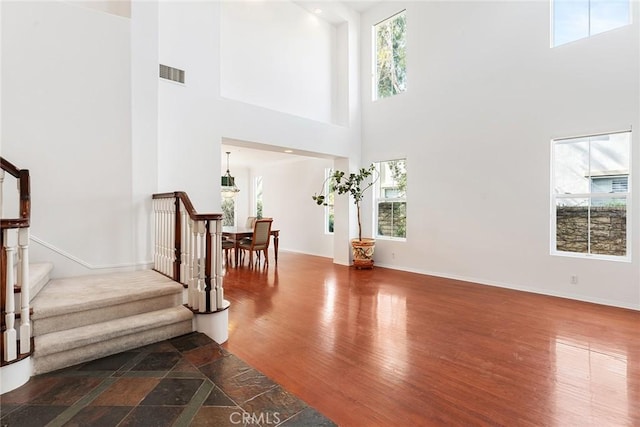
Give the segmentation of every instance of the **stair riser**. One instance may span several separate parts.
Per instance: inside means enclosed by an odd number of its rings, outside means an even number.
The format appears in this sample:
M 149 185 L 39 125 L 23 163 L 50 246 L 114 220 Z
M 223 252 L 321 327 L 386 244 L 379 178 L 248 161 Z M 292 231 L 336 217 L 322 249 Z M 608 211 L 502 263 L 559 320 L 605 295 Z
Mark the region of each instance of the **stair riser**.
M 84 311 L 68 313 L 55 316 L 32 320 L 33 334 L 34 337 L 41 336 L 48 333 L 71 329 L 78 327 L 120 319 L 130 316 L 178 306 L 182 305 L 182 293 L 174 293 L 176 294 L 165 295 L 112 306 L 107 306 Z
M 29 273 L 29 295 L 31 302 L 45 286 L 49 282 L 50 278 L 50 274 L 53 269 L 53 263 L 34 263 L 30 264 Z
M 182 335 L 192 332 L 192 322 L 190 319 L 144 331 L 138 333 L 115 337 L 101 342 L 81 347 L 66 351 L 55 353 L 40 357 L 37 357 L 37 350 L 33 361 L 34 363 L 34 375 L 42 374 L 107 356 L 145 345 Z

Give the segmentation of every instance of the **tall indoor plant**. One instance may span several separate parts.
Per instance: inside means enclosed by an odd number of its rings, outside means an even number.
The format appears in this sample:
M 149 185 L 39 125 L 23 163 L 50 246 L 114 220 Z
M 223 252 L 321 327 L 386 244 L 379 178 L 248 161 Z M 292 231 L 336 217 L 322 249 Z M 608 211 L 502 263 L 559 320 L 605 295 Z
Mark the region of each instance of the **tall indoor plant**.
M 323 183 L 321 194 L 315 194 L 311 197 L 319 206 L 327 205 L 325 192 L 334 191 L 338 194 L 349 194 L 352 198 L 357 210 L 358 232 L 358 239 L 351 239 L 352 250 L 354 262 L 354 266 L 358 268 L 373 268 L 373 255 L 375 244 L 375 239 L 371 238 L 362 238 L 361 209 L 361 203 L 367 190 L 373 186 L 379 177 L 379 174 L 373 163 L 367 168 L 360 168 L 357 173 L 347 173 L 338 170 L 333 172 Z

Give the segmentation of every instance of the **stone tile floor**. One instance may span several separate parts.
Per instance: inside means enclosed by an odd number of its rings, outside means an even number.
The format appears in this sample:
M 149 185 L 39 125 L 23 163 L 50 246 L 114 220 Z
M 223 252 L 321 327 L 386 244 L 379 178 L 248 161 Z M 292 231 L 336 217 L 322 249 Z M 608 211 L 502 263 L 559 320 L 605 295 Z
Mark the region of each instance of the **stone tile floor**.
M 30 427 L 55 426 L 89 426 L 93 427 L 122 426 L 287 426 L 336 426 L 333 422 L 201 333 L 193 333 L 32 378 L 27 384 L 0 397 L 0 426 Z

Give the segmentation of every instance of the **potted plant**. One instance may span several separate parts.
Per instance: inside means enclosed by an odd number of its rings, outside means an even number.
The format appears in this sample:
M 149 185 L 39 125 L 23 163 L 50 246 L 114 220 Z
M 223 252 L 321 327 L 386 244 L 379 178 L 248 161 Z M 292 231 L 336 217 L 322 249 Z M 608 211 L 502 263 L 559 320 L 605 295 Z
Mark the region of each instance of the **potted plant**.
M 367 168 L 360 168 L 357 173 L 346 173 L 342 171 L 334 171 L 323 183 L 321 194 L 315 194 L 311 197 L 319 206 L 327 205 L 325 191 L 331 189 L 338 194 L 348 194 L 352 197 L 357 210 L 358 230 L 358 238 L 351 241 L 354 264 L 356 268 L 373 268 L 373 254 L 375 246 L 375 239 L 371 238 L 362 238 L 361 211 L 361 202 L 366 191 L 373 186 L 379 177 L 378 172 L 373 163 Z

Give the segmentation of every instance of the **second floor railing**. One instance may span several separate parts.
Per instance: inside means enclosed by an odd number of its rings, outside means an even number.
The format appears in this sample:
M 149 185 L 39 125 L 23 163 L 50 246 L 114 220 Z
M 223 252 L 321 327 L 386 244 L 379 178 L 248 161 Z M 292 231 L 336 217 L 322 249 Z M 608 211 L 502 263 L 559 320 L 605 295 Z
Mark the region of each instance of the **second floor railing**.
M 188 289 L 188 307 L 196 313 L 213 313 L 226 308 L 224 300 L 222 260 L 222 214 L 200 214 L 196 212 L 187 194 L 183 192 L 153 194 L 153 206 L 155 227 L 154 269 L 159 272 L 185 285 Z
M 10 363 L 31 354 L 30 296 L 29 291 L 29 252 L 28 248 L 29 240 L 30 214 L 30 176 L 28 170 L 18 168 L 3 158 L 0 158 L 0 289 L 0 301 L 2 333 L 0 337 L 0 345 L 2 352 L 0 359 L 0 364 Z M 5 214 L 5 206 L 4 181 L 7 173 L 17 181 L 17 213 Z M 19 295 L 15 292 L 20 289 Z M 16 304 L 18 310 L 16 314 Z

